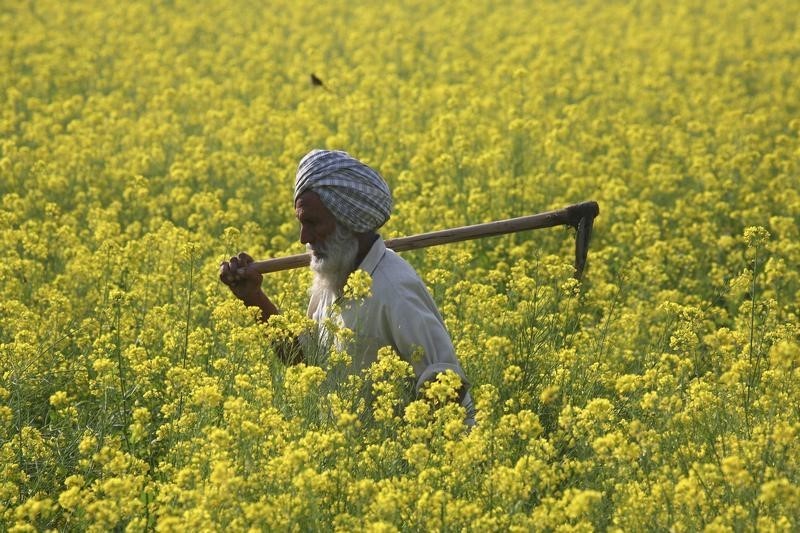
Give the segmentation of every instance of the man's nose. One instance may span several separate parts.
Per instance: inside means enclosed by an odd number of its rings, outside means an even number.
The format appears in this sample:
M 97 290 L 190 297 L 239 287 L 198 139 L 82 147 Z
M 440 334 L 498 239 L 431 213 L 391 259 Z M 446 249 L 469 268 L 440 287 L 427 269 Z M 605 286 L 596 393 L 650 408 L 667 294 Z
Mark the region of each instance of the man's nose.
M 308 229 L 304 227 L 301 227 L 300 234 L 300 242 L 304 245 L 309 244 L 313 244 L 313 240 L 314 241 L 312 232 Z

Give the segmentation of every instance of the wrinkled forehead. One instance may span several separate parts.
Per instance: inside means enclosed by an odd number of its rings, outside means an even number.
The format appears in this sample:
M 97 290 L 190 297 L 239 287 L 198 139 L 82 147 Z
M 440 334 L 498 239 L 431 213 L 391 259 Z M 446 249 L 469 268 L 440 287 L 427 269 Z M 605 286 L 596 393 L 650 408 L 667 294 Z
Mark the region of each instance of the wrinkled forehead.
M 309 190 L 300 195 L 295 202 L 295 210 L 298 218 L 312 216 L 319 218 L 328 218 L 335 219 L 334 215 L 330 212 L 316 192 Z
M 323 204 L 318 194 L 313 191 L 309 190 L 302 193 L 295 201 L 295 209 L 312 209 Z

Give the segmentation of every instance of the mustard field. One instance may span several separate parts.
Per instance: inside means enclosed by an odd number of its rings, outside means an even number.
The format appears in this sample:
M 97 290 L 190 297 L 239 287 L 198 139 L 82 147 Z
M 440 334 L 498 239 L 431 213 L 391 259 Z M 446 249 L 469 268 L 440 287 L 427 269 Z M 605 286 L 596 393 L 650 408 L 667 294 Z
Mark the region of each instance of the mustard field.
M 800 3 L 791 0 L 471 1 L 136 1 L 128 2 L 32 0 L 0 3 L 0 531 L 798 531 L 800 520 Z M 312 148 L 343 149 L 379 170 L 394 192 L 395 210 L 381 234 L 387 238 L 537 213 L 592 199 L 600 204 L 583 279 L 573 280 L 575 230 L 555 227 L 405 253 L 438 303 L 477 401 L 477 426 L 465 428 L 452 377 L 444 374 L 419 397 L 408 396 L 409 365 L 388 350 L 366 371 L 348 374 L 349 354 L 335 351 L 320 363 L 287 367 L 275 356 L 275 342 L 304 331 L 309 269 L 267 274 L 263 288 L 285 312 L 263 325 L 218 280 L 219 263 L 242 249 L 259 259 L 303 252 L 291 198 L 296 164 Z M 350 288 L 353 299 L 370 289 L 363 279 Z

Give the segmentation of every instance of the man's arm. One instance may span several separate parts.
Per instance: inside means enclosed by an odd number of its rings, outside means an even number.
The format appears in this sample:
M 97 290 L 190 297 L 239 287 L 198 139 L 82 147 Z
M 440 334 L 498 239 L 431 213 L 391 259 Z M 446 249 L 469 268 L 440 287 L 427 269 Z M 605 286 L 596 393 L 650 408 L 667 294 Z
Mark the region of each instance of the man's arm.
M 439 373 L 451 370 L 462 379 L 459 402 L 463 398 L 470 386 L 464 371 L 457 358 L 452 341 L 436 308 L 435 304 L 422 283 L 414 283 L 396 284 L 392 286 L 392 296 L 385 307 L 384 322 L 390 331 L 394 347 L 402 358 L 411 363 L 417 377 L 416 389 L 419 393 L 428 381 L 435 380 Z
M 229 261 L 225 261 L 221 264 L 219 277 L 222 282 L 227 285 L 234 295 L 249 307 L 258 307 L 261 311 L 261 321 L 266 322 L 270 316 L 279 313 L 278 309 L 273 303 L 263 292 L 261 288 L 263 275 L 253 269 L 247 268 L 254 262 L 253 258 L 244 252 L 240 252 L 237 256 L 231 257 Z
M 232 292 L 237 297 L 248 307 L 257 307 L 261 310 L 260 319 L 265 324 L 270 317 L 280 312 L 278 308 L 266 295 L 260 287 L 264 277 L 260 273 L 248 267 L 254 262 L 253 258 L 243 251 L 221 264 L 219 278 Z M 296 364 L 305 360 L 298 340 L 294 339 L 291 343 L 281 343 L 274 345 L 277 355 L 287 364 Z

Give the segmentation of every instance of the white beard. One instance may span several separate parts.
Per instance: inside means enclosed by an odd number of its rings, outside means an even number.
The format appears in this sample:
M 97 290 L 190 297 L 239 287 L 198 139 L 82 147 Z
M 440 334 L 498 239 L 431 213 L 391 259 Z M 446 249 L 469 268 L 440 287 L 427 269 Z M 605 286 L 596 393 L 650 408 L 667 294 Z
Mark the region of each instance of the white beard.
M 313 246 L 307 243 L 307 250 L 312 253 L 310 267 L 314 274 L 312 285 L 309 291 L 313 301 L 316 297 L 322 297 L 327 294 L 335 294 L 335 299 L 341 296 L 345 284 L 350 274 L 355 268 L 355 262 L 358 252 L 358 241 L 356 234 L 341 224 L 337 224 L 333 233 L 322 243 Z

